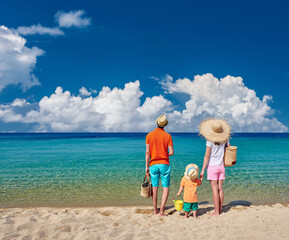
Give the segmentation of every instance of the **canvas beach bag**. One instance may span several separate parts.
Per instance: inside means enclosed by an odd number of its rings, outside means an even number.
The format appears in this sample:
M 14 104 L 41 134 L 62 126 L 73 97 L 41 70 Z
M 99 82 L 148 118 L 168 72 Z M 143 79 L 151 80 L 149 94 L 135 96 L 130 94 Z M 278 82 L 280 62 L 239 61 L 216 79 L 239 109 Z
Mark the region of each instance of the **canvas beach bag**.
M 229 167 L 235 165 L 236 163 L 237 157 L 236 159 L 237 151 L 237 147 L 235 146 L 231 146 L 229 147 L 225 147 L 224 159 L 224 163 L 225 167 Z
M 140 196 L 145 197 L 143 198 L 148 198 L 152 196 L 152 185 L 150 179 L 150 175 L 148 174 L 146 174 L 144 178 L 143 183 L 141 185 L 141 189 Z M 147 182 L 146 180 L 147 177 Z

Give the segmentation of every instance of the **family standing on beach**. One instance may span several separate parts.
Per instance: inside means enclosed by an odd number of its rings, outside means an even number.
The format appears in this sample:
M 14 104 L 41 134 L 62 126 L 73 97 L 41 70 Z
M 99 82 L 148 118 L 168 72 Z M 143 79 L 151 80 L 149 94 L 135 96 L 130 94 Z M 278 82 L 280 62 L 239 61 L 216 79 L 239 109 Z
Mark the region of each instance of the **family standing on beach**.
M 226 121 L 221 119 L 207 119 L 199 125 L 200 133 L 206 140 L 206 150 L 202 170 L 198 179 L 198 166 L 194 164 L 190 164 L 186 167 L 184 175 L 181 181 L 179 190 L 177 194 L 179 197 L 184 189 L 183 208 L 185 212 L 185 219 L 189 216 L 191 209 L 195 218 L 197 217 L 198 202 L 197 187 L 201 185 L 204 175 L 205 170 L 207 167 L 207 178 L 210 182 L 213 194 L 214 212 L 212 215 L 218 215 L 222 213 L 222 207 L 224 199 L 224 194 L 222 185 L 225 178 L 225 171 L 224 160 L 225 147 L 229 147 L 230 127 Z M 150 174 L 152 187 L 152 197 L 154 209 L 154 215 L 166 216 L 164 212 L 169 193 L 170 181 L 170 167 L 169 156 L 174 155 L 173 143 L 171 135 L 165 132 L 164 127 L 169 123 L 165 115 L 161 115 L 156 120 L 157 128 L 146 135 L 146 174 Z M 157 196 L 160 178 L 163 187 L 163 191 L 161 205 L 159 212 L 157 206 Z

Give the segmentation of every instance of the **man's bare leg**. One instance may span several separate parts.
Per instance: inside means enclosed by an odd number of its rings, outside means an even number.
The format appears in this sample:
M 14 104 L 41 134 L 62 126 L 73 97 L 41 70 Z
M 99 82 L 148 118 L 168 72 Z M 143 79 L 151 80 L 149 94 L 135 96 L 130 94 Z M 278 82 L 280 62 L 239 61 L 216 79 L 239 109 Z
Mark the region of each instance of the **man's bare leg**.
M 152 187 L 153 191 L 152 199 L 153 201 L 154 211 L 154 215 L 157 215 L 158 214 L 157 203 L 157 197 L 158 187 Z
M 163 187 L 163 191 L 162 198 L 161 206 L 159 214 L 159 216 L 166 216 L 164 213 L 166 203 L 168 198 L 169 192 L 169 187 Z

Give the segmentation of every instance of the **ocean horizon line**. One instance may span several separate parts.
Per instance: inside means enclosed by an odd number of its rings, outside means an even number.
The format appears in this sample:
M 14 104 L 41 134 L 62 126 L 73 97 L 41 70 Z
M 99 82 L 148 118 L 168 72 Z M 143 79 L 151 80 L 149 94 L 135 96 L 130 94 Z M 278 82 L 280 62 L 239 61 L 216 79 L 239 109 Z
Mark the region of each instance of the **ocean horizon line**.
M 17 132 L 11 131 L 13 132 L 8 131 L 4 131 L 0 132 L 0 134 L 146 134 L 151 131 L 150 129 L 150 131 L 142 132 L 36 132 L 32 131 L 22 132 Z M 289 134 L 289 131 L 285 132 L 232 132 L 232 134 Z M 197 132 L 174 132 L 168 131 L 169 133 L 176 134 L 200 134 Z

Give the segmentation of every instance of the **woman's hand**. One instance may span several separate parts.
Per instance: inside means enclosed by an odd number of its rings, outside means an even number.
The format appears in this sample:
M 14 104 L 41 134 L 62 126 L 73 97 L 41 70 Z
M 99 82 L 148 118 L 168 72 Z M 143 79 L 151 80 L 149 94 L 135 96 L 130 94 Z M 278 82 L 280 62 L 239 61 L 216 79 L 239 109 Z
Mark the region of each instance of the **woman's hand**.
M 200 179 L 202 180 L 204 176 L 204 171 L 202 170 L 200 174 Z
M 180 196 L 182 194 L 179 192 L 175 195 Z

